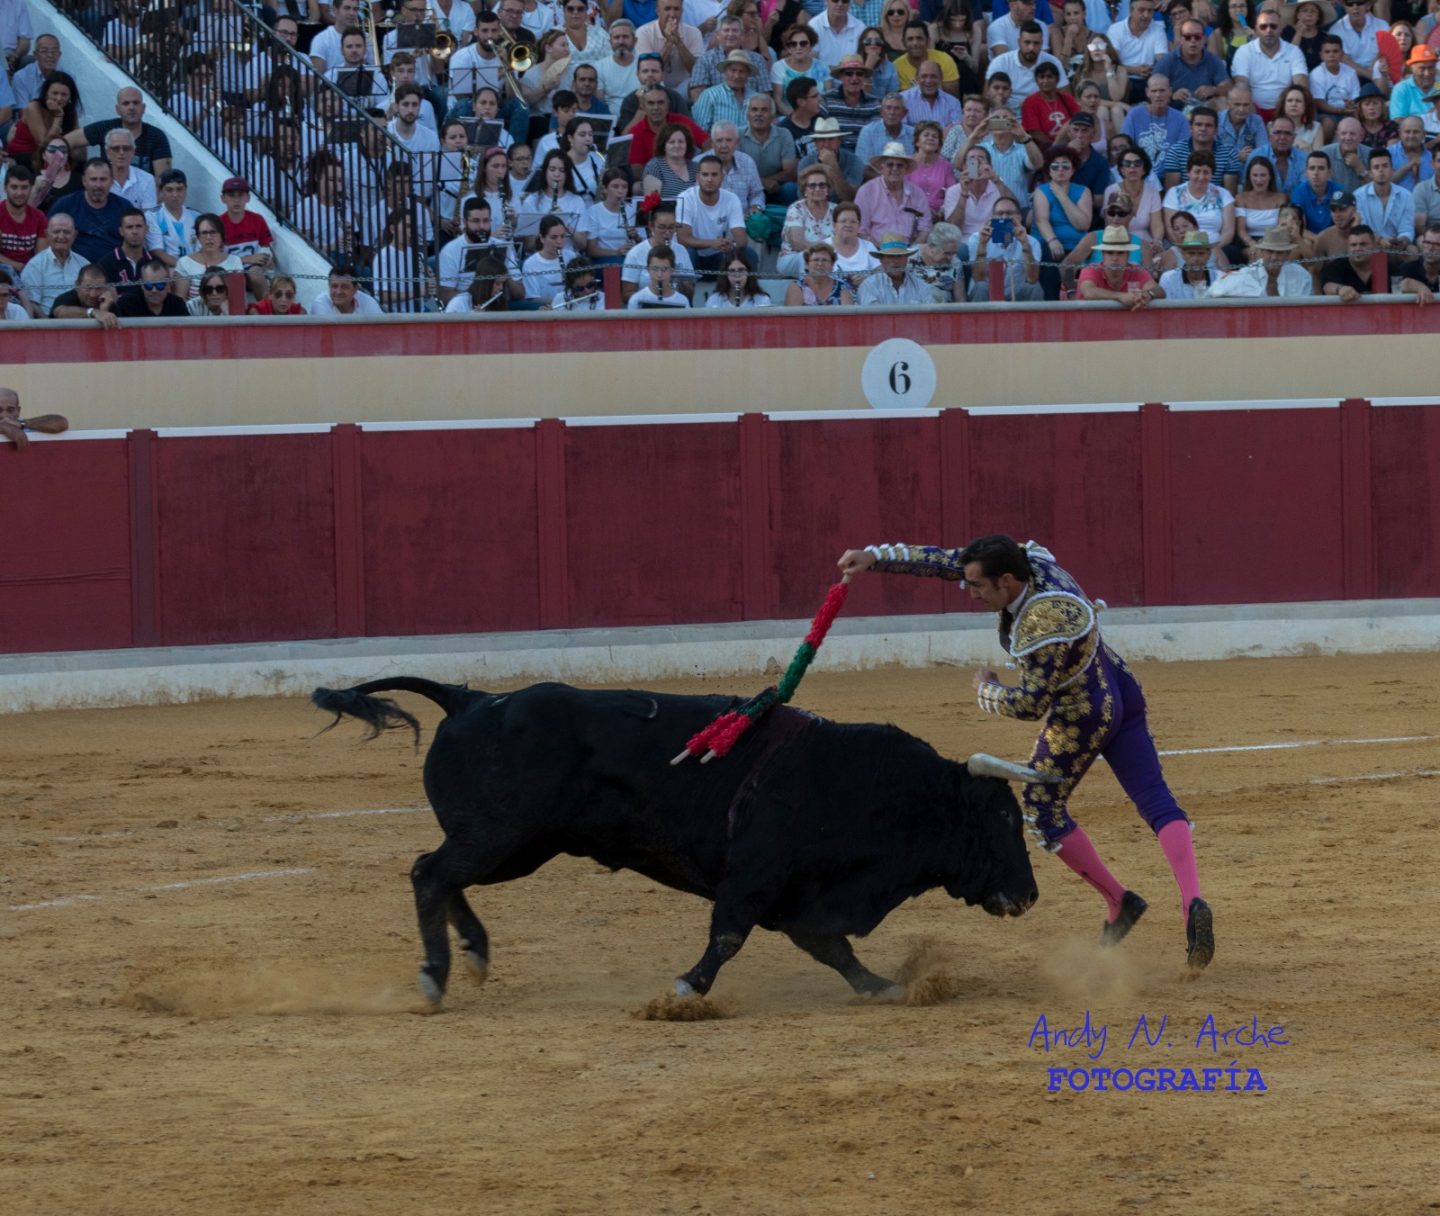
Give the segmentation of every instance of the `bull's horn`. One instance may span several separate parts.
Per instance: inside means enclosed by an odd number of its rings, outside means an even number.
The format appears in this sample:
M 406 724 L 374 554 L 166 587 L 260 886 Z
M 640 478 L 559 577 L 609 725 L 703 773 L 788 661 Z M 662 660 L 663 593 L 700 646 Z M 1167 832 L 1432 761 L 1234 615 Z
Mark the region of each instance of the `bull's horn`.
M 1064 780 L 1060 774 L 1041 772 L 1030 766 L 1006 760 L 984 753 L 975 753 L 968 758 L 967 767 L 973 775 L 994 777 L 1018 782 L 1057 784 Z

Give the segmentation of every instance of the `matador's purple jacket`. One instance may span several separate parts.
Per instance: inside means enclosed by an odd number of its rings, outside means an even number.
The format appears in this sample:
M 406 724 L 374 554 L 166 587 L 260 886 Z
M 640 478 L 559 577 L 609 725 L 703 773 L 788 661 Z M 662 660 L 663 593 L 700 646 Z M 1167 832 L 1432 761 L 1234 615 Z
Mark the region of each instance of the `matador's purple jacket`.
M 1044 722 L 1031 757 L 1033 768 L 1061 776 L 1059 784 L 1027 783 L 1022 796 L 1028 817 L 1043 835 L 1046 847 L 1054 852 L 1076 825 L 1066 809 L 1068 797 L 1098 755 L 1104 756 L 1143 817 L 1156 832 L 1173 820 L 1186 818 L 1167 787 L 1146 721 L 1144 693 L 1124 662 L 1101 639 L 1095 606 L 1049 551 L 1032 541 L 1024 546 L 1033 573 L 1013 613 L 1008 608 L 1000 613 L 999 640 L 1018 668 L 1019 685 L 1007 686 L 991 679 L 980 686 L 977 703 L 989 714 Z M 964 580 L 959 550 L 919 545 L 891 544 L 870 547 L 878 559 L 873 570 Z

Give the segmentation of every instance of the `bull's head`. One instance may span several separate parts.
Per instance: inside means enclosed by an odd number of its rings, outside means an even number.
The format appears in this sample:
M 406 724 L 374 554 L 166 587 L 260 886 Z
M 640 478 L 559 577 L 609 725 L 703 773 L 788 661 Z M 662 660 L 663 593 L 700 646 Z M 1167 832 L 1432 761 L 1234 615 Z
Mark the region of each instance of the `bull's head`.
M 1038 900 L 1038 892 L 1025 841 L 1022 812 L 1011 787 L 1004 780 L 974 776 L 962 769 L 960 779 L 962 802 L 972 836 L 971 846 L 973 865 L 945 886 L 952 897 L 981 905 L 988 913 L 998 916 L 1020 916 Z

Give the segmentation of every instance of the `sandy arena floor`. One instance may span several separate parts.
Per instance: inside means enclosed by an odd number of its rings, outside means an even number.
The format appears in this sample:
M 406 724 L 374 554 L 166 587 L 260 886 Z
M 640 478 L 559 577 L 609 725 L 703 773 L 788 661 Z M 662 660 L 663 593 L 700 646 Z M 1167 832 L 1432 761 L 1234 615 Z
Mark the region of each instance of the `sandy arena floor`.
M 715 991 L 735 1016 L 691 1024 L 635 1018 L 702 951 L 709 905 L 581 860 L 558 860 L 530 879 L 473 893 L 493 940 L 491 983 L 477 989 L 458 971 L 442 1016 L 413 1016 L 418 952 L 407 867 L 440 837 L 421 801 L 419 759 L 399 733 L 362 747 L 357 723 L 314 739 L 323 717 L 298 700 L 4 717 L 0 791 L 0 1207 L 16 1216 L 148 1213 L 716 1213 L 1186 1213 L 1413 1213 L 1440 1208 L 1440 976 L 1433 830 L 1440 826 L 1440 656 L 1153 664 L 1141 669 L 1162 749 L 1325 741 L 1323 746 L 1173 756 L 1166 770 L 1197 824 L 1202 879 L 1216 915 L 1218 957 L 1198 980 L 1187 979 L 1176 891 L 1160 852 L 1105 770 L 1085 784 L 1074 807 L 1121 878 L 1150 898 L 1152 911 L 1118 952 L 1097 950 L 1101 902 L 1055 858 L 1036 857 L 1042 902 L 1024 919 L 1000 923 L 937 892 L 897 910 L 860 949 L 862 959 L 891 974 L 913 953 L 956 980 L 957 995 L 929 1006 L 858 1004 L 838 977 L 764 931 L 723 971 Z M 1028 752 L 1030 728 L 988 720 L 973 707 L 967 671 L 810 675 L 801 702 L 839 720 L 894 720 L 950 754 Z M 1222 1068 L 1260 1069 L 1266 1092 L 1046 1092 L 1050 1066 Z M 1041 1013 L 1057 1028 L 1084 1023 L 1109 1027 L 1104 1056 L 1026 1046 Z M 1195 1038 L 1211 1013 L 1218 1028 L 1283 1026 L 1284 1045 L 1210 1049 Z M 669 685 L 673 691 L 754 691 L 759 681 Z M 1158 1043 L 1129 1042 L 1142 1014 Z M 408 697 L 430 725 L 434 707 Z

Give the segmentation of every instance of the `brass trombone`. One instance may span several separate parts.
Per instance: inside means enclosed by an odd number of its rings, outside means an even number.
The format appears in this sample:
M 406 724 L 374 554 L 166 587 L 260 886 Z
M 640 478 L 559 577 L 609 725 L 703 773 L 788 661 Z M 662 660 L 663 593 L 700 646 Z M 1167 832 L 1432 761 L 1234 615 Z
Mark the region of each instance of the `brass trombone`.
M 436 30 L 434 45 L 430 52 L 432 58 L 446 63 L 458 48 L 457 40 L 448 30 L 442 27 L 439 16 L 435 11 L 433 5 L 427 6 L 426 22 L 434 25 Z

